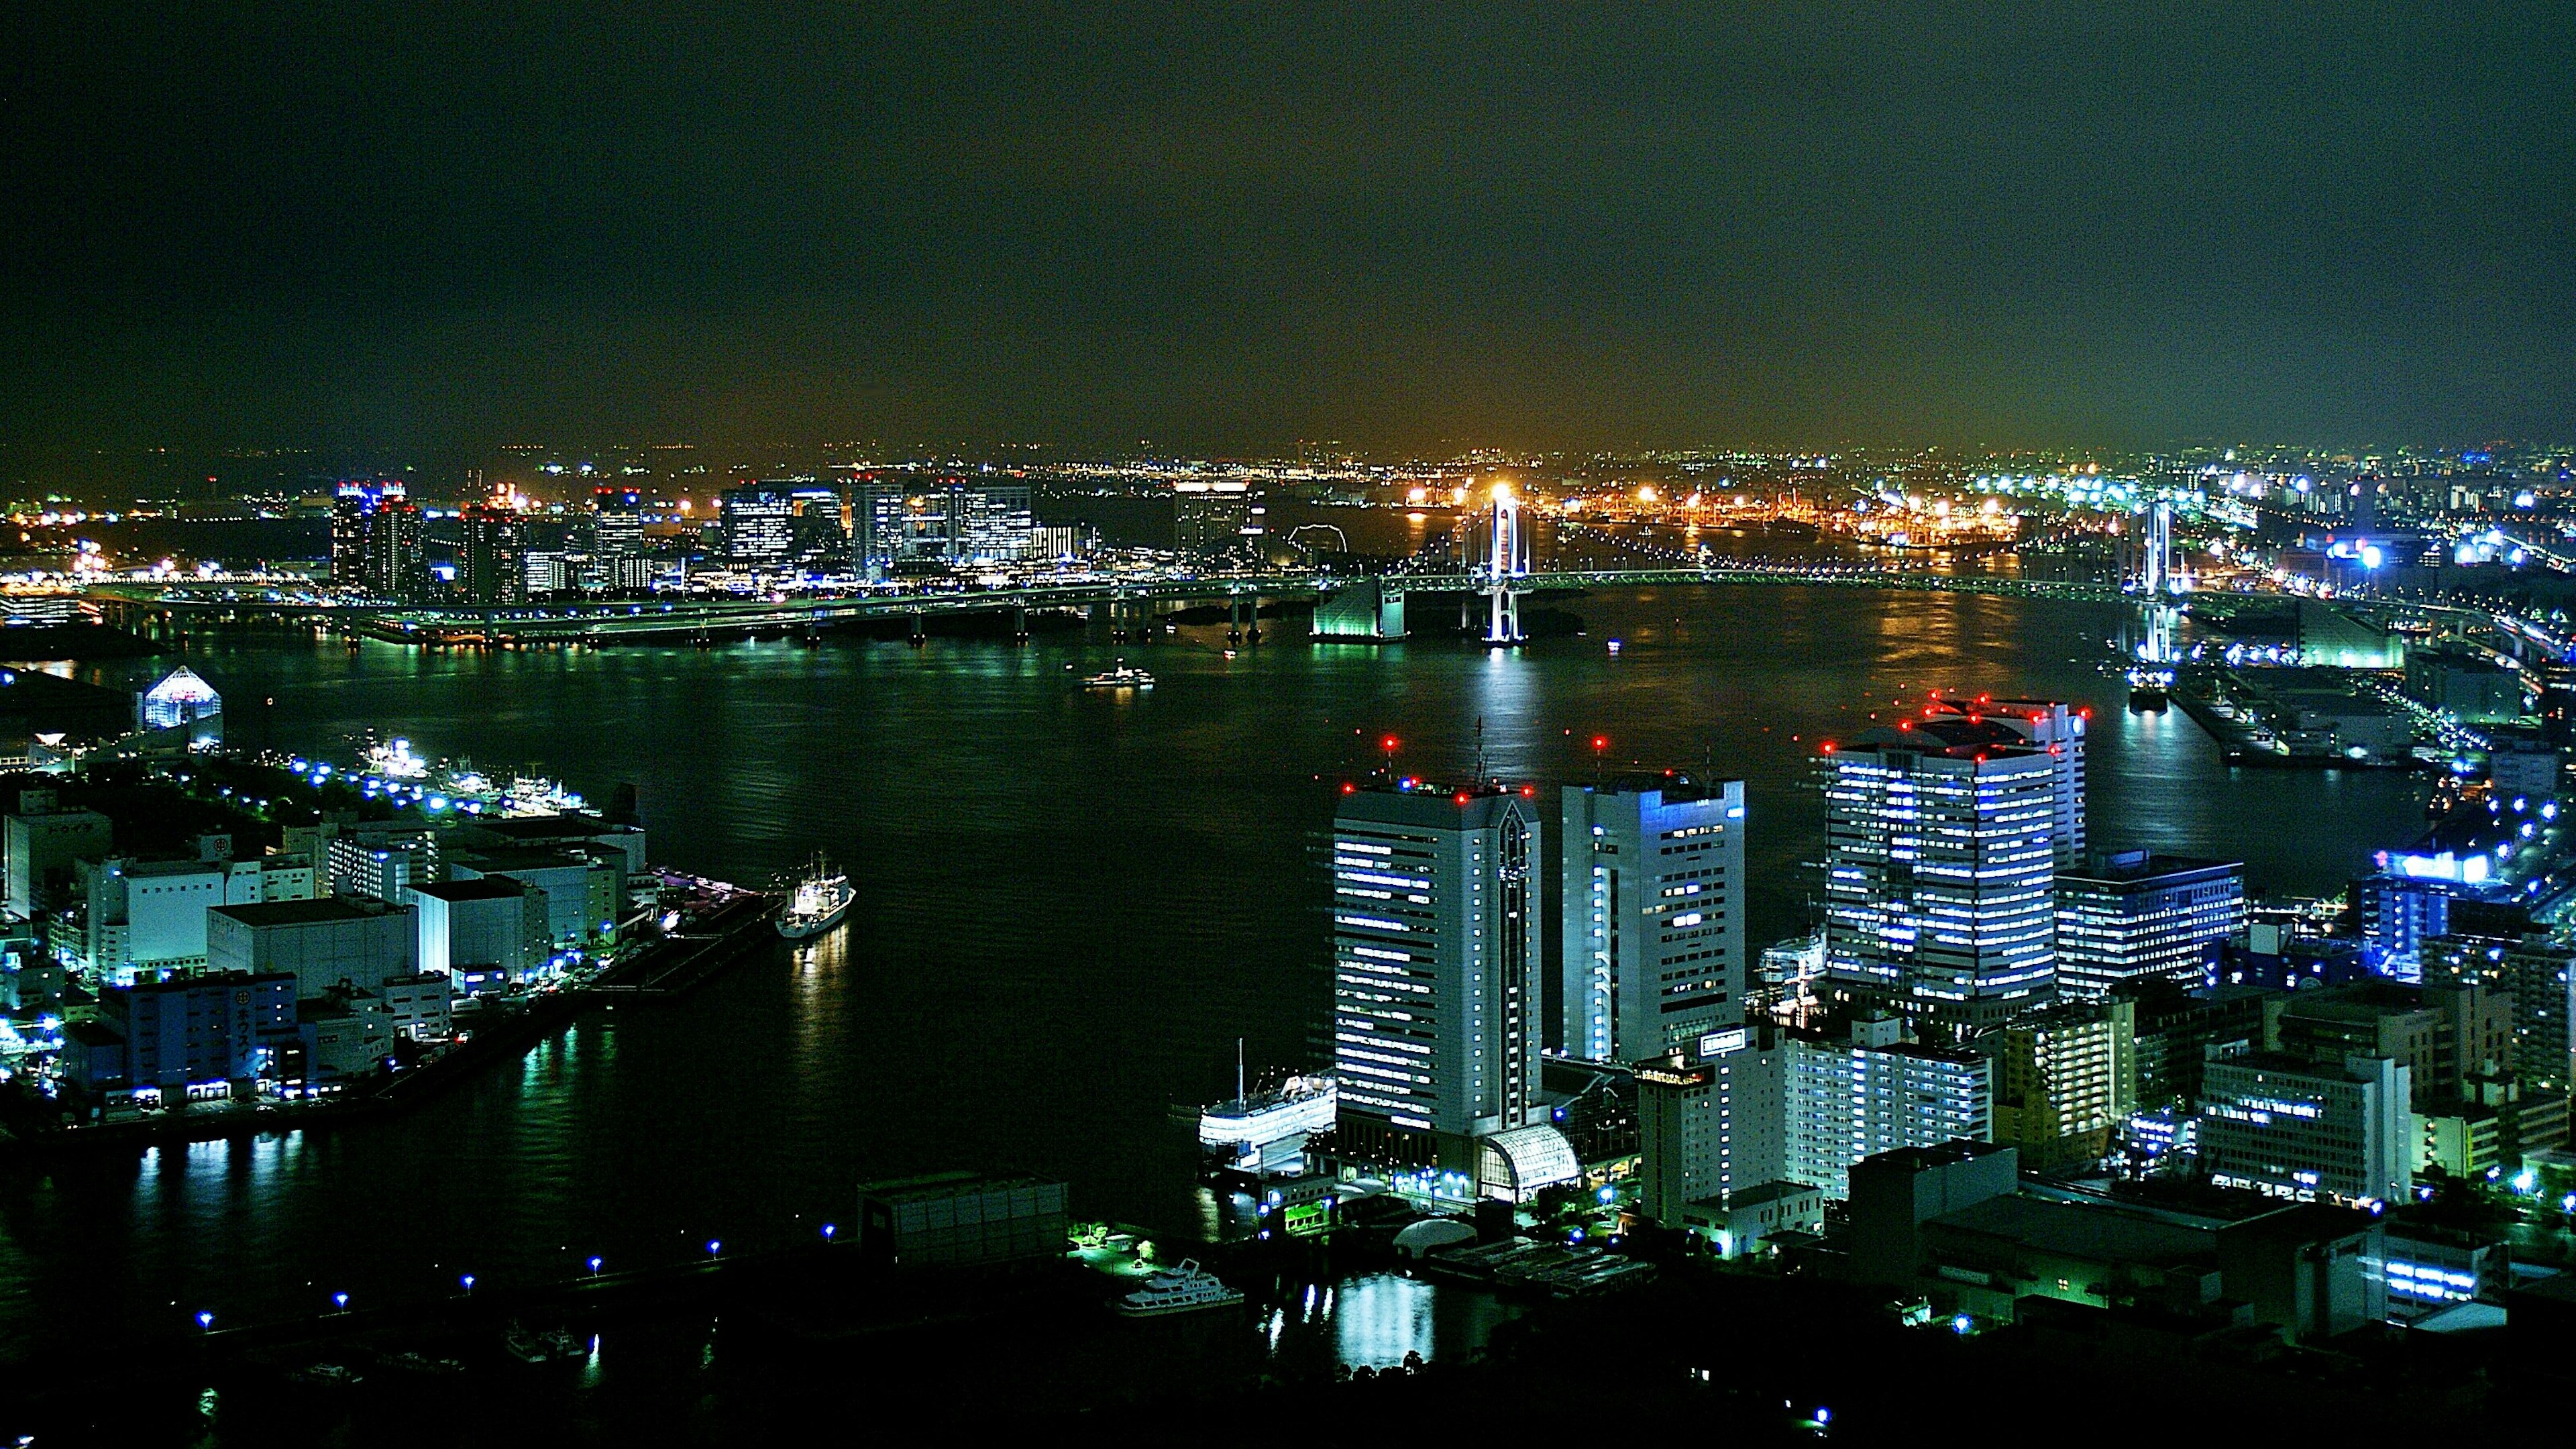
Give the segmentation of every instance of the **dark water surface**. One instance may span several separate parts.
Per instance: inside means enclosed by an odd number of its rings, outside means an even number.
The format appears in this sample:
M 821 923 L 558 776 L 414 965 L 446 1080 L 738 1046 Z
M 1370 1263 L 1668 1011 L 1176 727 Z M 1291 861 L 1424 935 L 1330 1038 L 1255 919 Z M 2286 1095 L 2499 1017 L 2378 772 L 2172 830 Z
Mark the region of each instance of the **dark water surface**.
M 315 1306 L 338 1290 L 371 1302 L 438 1293 L 467 1270 L 490 1282 L 566 1276 L 593 1253 L 622 1265 L 678 1260 L 714 1237 L 745 1247 L 792 1240 L 849 1213 L 858 1180 L 957 1165 L 1016 1165 L 1072 1181 L 1077 1211 L 1187 1235 L 1207 1225 L 1189 1134 L 1167 1111 L 1230 1088 L 1235 1037 L 1256 1064 L 1296 1060 L 1323 992 L 1322 874 L 1311 850 L 1343 780 L 1369 767 L 1382 734 L 1402 736 L 1404 765 L 1434 778 L 1471 767 L 1480 719 L 1491 771 L 1546 786 L 1591 775 L 1590 736 L 1608 734 L 1617 762 L 1715 767 L 1750 781 L 1751 921 L 1757 942 L 1801 929 L 1823 829 L 1806 768 L 1814 743 L 1929 687 L 2055 694 L 2093 703 L 2092 826 L 2095 842 L 2245 858 L 2257 889 L 2324 892 L 2419 827 L 2421 789 L 2397 774 L 2232 771 L 2182 714 L 2134 718 L 2095 667 L 2117 610 L 2025 601 L 1735 587 L 1597 596 L 1571 602 L 1591 632 L 1506 655 L 1431 639 L 1378 649 L 1278 640 L 1224 659 L 1220 629 L 1142 648 L 1058 634 L 1029 647 L 953 640 L 513 654 L 216 639 L 189 656 L 272 745 L 335 754 L 358 729 L 405 733 L 423 753 L 542 768 L 596 798 L 635 781 L 659 863 L 752 882 L 824 848 L 852 867 L 859 898 L 845 937 L 811 953 L 754 958 L 684 1001 L 595 1013 L 524 1061 L 389 1123 L 0 1176 L 0 1358 L 83 1338 L 101 1349 L 209 1307 L 237 1322 Z M 1133 699 L 1075 693 L 1066 668 L 1101 669 L 1117 652 L 1144 659 L 1163 686 Z M 1371 1321 L 1430 1311 L 1389 1297 Z

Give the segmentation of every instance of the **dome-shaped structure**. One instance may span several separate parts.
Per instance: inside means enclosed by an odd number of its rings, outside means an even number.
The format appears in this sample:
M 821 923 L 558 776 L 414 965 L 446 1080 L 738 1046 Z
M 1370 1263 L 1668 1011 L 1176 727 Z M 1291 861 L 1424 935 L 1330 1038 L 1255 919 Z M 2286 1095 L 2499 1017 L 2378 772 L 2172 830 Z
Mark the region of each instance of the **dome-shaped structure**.
M 1432 1217 L 1409 1224 L 1394 1237 L 1394 1247 L 1399 1257 L 1418 1258 L 1444 1248 L 1476 1241 L 1478 1235 L 1471 1225 L 1456 1218 Z
M 1512 1129 L 1481 1139 L 1479 1186 L 1483 1195 L 1514 1203 L 1525 1202 L 1546 1187 L 1580 1180 L 1581 1163 L 1569 1140 L 1554 1126 L 1538 1125 Z

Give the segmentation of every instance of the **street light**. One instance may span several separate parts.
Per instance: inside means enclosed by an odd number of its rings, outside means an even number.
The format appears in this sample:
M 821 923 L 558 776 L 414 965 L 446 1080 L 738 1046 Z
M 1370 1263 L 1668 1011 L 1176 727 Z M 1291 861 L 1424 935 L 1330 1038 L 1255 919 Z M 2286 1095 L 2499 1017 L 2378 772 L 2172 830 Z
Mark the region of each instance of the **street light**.
M 349 1294 L 344 1291 L 334 1293 L 333 1298 L 336 1308 L 344 1313 L 347 1309 Z
M 461 1275 L 460 1280 L 463 1289 L 466 1293 L 470 1293 L 476 1281 L 476 1276 L 469 1273 Z
M 210 1311 L 200 1311 L 196 1316 L 196 1320 L 201 1329 L 209 1331 L 214 1320 L 214 1314 Z
M 588 1259 L 588 1268 L 593 1276 L 597 1276 L 601 1270 L 603 1259 L 598 1256 L 593 1256 Z
M 707 1252 L 711 1258 L 719 1255 L 722 1245 L 720 1240 L 711 1238 L 706 1245 Z

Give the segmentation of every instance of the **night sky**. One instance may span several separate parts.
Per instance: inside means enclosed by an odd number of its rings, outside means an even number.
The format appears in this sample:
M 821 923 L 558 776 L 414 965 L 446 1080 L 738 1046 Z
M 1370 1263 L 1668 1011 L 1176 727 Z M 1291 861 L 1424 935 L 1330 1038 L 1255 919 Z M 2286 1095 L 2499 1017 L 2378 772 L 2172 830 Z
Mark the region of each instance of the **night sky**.
M 398 446 L 728 438 L 1268 450 L 1315 438 L 1374 448 L 1860 442 L 2128 445 L 2211 437 L 2383 442 L 2576 435 L 2576 7 L 2557 5 L 1754 4 L 684 5 L 20 5 L 0 34 L 0 436 L 20 444 L 361 440 Z

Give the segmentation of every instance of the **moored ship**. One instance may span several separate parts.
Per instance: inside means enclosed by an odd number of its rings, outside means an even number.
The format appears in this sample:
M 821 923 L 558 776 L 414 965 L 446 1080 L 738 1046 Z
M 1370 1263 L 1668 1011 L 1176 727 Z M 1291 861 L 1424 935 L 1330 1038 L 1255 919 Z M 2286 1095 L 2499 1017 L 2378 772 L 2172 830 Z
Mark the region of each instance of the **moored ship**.
M 855 896 L 845 873 L 818 853 L 803 873 L 781 883 L 789 892 L 789 903 L 775 921 L 779 935 L 792 940 L 808 939 L 830 930 L 843 920 Z
M 1116 1305 L 1119 1313 L 1133 1317 L 1161 1316 L 1243 1304 L 1246 1296 L 1201 1267 L 1194 1261 L 1185 1261 L 1176 1268 L 1157 1271 L 1140 1288 L 1122 1297 Z
M 1279 1085 L 1255 1092 L 1246 1090 L 1239 1063 L 1236 1098 L 1204 1108 L 1199 1114 L 1198 1133 L 1205 1170 L 1211 1174 L 1235 1172 L 1261 1177 L 1293 1173 L 1301 1166 L 1307 1136 L 1332 1129 L 1337 1117 L 1338 1091 L 1336 1078 L 1322 1074 L 1291 1076 Z

